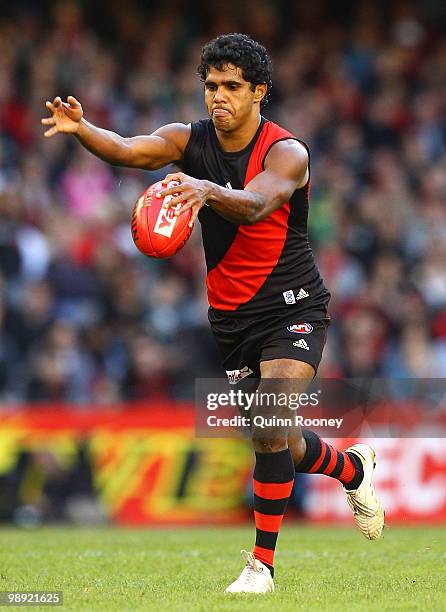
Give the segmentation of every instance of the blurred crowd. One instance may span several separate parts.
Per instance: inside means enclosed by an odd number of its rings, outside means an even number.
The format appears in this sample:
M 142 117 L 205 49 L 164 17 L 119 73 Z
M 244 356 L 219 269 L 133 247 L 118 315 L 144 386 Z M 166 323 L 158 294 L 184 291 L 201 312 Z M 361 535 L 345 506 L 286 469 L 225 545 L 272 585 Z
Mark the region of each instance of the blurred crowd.
M 16 2 L 0 14 L 0 402 L 9 403 L 47 401 L 106 404 L 120 401 L 192 398 L 195 376 L 221 376 L 217 351 L 207 325 L 204 263 L 198 226 L 185 249 L 170 261 L 154 261 L 141 256 L 132 243 L 129 220 L 133 203 L 147 185 L 164 176 L 165 170 L 155 173 L 111 167 L 86 152 L 70 135 L 44 139 L 40 118 L 46 115 L 45 99 L 72 94 L 81 101 L 87 120 L 126 136 L 149 132 L 170 121 L 190 122 L 203 117 L 202 86 L 196 74 L 202 44 L 220 32 L 243 31 L 260 40 L 270 50 L 275 66 L 273 96 L 264 113 L 310 144 L 311 152 L 312 194 L 310 220 L 312 244 L 325 281 L 332 294 L 330 334 L 320 372 L 320 376 L 446 377 L 446 36 L 432 4 L 414 5 L 409 2 L 299 2 L 252 0 L 243 4 L 230 0 L 207 3 L 176 0 L 167 3 L 107 2 Z

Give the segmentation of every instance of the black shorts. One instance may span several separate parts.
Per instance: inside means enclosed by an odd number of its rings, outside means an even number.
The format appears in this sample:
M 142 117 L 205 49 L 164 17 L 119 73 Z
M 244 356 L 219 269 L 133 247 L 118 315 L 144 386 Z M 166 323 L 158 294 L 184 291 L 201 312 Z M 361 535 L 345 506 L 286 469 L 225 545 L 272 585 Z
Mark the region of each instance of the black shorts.
M 308 363 L 313 367 L 316 373 L 321 359 L 329 322 L 326 307 L 292 313 L 289 309 L 275 314 L 251 318 L 231 317 L 213 309 L 209 310 L 208 318 L 222 358 L 222 364 L 232 385 L 249 376 L 260 378 L 260 363 L 263 361 L 282 358 L 294 359 Z

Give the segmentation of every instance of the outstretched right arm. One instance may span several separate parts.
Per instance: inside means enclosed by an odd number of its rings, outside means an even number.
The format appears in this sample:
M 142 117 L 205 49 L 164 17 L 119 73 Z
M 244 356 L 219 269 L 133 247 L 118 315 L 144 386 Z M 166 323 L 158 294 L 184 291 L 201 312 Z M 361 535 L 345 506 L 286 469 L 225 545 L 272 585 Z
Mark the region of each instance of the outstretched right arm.
M 170 124 L 160 128 L 150 135 L 125 138 L 111 131 L 99 128 L 84 119 L 81 105 L 74 97 L 70 96 L 63 103 L 60 97 L 56 97 L 53 102 L 46 101 L 46 106 L 52 116 L 42 119 L 42 125 L 49 126 L 44 135 L 50 137 L 58 133 L 71 133 L 93 154 L 111 164 L 150 170 L 156 170 L 168 164 L 180 161 L 190 136 L 190 126 L 179 123 Z

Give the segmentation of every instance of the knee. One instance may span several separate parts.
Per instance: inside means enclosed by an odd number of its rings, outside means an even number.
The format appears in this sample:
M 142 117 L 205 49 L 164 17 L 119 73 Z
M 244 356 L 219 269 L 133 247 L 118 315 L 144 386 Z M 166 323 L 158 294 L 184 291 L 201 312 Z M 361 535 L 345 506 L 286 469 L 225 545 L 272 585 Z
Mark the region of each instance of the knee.
M 274 436 L 267 436 L 259 434 L 253 433 L 252 440 L 253 446 L 255 451 L 259 453 L 271 453 L 278 452 L 284 450 L 288 447 L 288 442 L 286 437 Z

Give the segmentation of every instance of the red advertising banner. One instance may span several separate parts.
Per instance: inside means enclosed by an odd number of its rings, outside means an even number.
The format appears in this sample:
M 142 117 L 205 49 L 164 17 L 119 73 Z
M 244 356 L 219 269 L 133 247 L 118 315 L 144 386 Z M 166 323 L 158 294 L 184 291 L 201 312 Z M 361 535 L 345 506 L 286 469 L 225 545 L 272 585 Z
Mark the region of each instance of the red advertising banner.
M 252 473 L 253 454 L 248 441 L 236 438 L 196 438 L 194 431 L 194 411 L 191 405 L 167 405 L 149 406 L 143 405 L 121 406 L 117 409 L 105 409 L 92 406 L 79 409 L 51 406 L 0 413 L 0 487 L 8 486 L 5 477 L 15 469 L 22 453 L 42 458 L 32 464 L 32 473 L 23 476 L 22 493 L 28 501 L 38 494 L 38 487 L 44 487 L 47 472 L 39 470 L 49 456 L 56 465 L 68 468 L 75 462 L 81 446 L 90 465 L 95 494 L 109 519 L 124 524 L 230 522 L 244 520 L 248 516 L 245 499 Z M 377 450 L 376 484 L 384 505 L 388 522 L 408 521 L 413 522 L 446 521 L 446 445 L 443 438 L 412 438 L 408 439 L 376 438 L 367 441 Z M 308 517 L 316 522 L 351 521 L 351 515 L 339 483 L 324 476 L 311 475 L 305 504 Z M 337 439 L 332 443 L 345 448 L 353 441 Z
M 15 467 L 20 451 L 44 456 L 50 453 L 58 465 L 68 468 L 76 459 L 80 444 L 84 448 L 92 470 L 95 492 L 107 516 L 117 522 L 130 524 L 208 522 L 235 522 L 247 516 L 243 495 L 252 467 L 252 453 L 246 442 L 240 439 L 196 439 L 194 433 L 194 412 L 191 406 L 162 405 L 158 406 L 133 405 L 121 406 L 119 410 L 108 410 L 82 407 L 82 411 L 65 408 L 43 407 L 0 414 L 0 477 Z M 45 474 L 35 474 L 36 480 L 45 480 Z
M 377 463 L 374 482 L 386 511 L 386 522 L 446 522 L 446 446 L 444 438 L 419 438 L 385 438 L 361 439 L 373 447 L 377 454 Z M 339 494 L 339 484 L 328 478 L 315 477 L 307 499 L 309 516 L 316 521 L 338 521 L 351 519 L 351 511 L 345 503 L 344 496 Z M 333 444 L 339 444 L 341 440 L 334 440 Z

